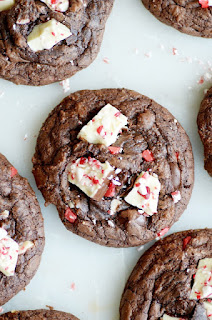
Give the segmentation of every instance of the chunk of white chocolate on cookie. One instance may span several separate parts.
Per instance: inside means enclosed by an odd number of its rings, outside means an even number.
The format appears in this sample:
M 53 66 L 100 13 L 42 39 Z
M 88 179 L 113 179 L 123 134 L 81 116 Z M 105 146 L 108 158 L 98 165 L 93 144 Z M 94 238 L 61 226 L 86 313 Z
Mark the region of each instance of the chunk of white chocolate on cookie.
M 2 228 L 0 228 L 0 272 L 7 276 L 13 276 L 17 262 L 18 257 L 19 247 L 18 243 L 8 236 L 6 231 Z
M 114 171 L 112 166 L 108 162 L 102 163 L 94 158 L 89 157 L 87 158 L 82 157 L 71 163 L 69 167 L 69 171 L 68 178 L 69 182 L 77 186 L 81 190 L 89 197 L 94 199 L 98 201 L 102 199 L 107 190 L 108 185 L 110 181 L 108 178 Z
M 58 43 L 63 40 L 67 38 L 72 34 L 69 29 L 66 26 L 59 22 L 54 19 L 52 19 L 47 22 L 38 25 L 34 27 L 34 28 L 27 38 L 27 42 L 30 48 L 35 52 L 46 49 L 50 49 Z
M 0 12 L 3 11 L 8 10 L 15 4 L 15 0 L 0 0 Z
M 26 241 L 24 242 L 19 244 L 19 255 L 22 254 L 26 253 L 27 250 L 30 249 L 34 246 L 34 243 L 31 241 Z
M 168 315 L 164 314 L 162 318 L 160 319 L 163 320 L 185 320 L 183 318 L 173 317 L 172 317 Z
M 123 128 L 127 125 L 127 117 L 123 115 L 120 111 L 108 103 L 107 105 L 103 107 L 91 121 L 81 129 L 78 135 L 78 139 L 86 140 L 90 143 L 95 144 L 102 144 L 106 146 L 109 146 L 114 143 L 117 139 L 118 135 Z
M 203 305 L 206 311 L 207 317 L 210 319 L 212 319 L 212 301 L 211 300 L 209 301 L 203 302 Z
M 43 2 L 51 9 L 55 11 L 64 12 L 68 10 L 69 6 L 69 0 L 40 0 Z
M 145 172 L 143 171 L 137 178 L 134 184 L 133 188 L 125 198 L 125 201 L 130 204 L 138 208 L 143 210 L 148 216 L 152 216 L 153 214 L 157 212 L 157 208 L 158 204 L 159 194 L 161 186 L 157 175 L 153 173 L 154 174 L 150 175 L 149 172 Z
M 194 278 L 194 282 L 190 296 L 190 299 L 193 299 L 197 300 L 205 298 L 209 298 L 208 299 L 212 298 L 212 258 L 206 258 L 201 260 L 200 259 L 198 266 L 196 274 Z

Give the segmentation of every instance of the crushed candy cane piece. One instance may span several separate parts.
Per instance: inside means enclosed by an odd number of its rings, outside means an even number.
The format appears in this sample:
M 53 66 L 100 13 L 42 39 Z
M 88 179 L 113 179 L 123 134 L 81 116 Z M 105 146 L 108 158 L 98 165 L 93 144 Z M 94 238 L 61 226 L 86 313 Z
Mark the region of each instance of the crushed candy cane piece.
M 70 287 L 73 292 L 76 288 L 76 286 L 74 282 L 72 282 Z
M 143 171 L 137 178 L 134 184 L 133 188 L 125 198 L 125 201 L 134 206 L 140 209 L 143 209 L 145 213 L 151 216 L 156 213 L 157 213 L 157 208 L 159 196 L 161 185 L 159 181 L 158 176 L 155 174 L 150 175 L 149 172 L 145 172 Z
M 47 22 L 43 23 L 42 23 L 34 27 L 34 28 L 27 38 L 27 42 L 32 51 L 36 52 L 42 50 L 46 49 L 50 49 L 58 43 L 63 40 L 67 38 L 72 34 L 69 29 L 63 24 L 59 22 L 54 19 L 52 19 Z
M 147 149 L 146 151 L 145 149 L 142 153 L 142 157 L 146 160 L 144 161 L 150 162 L 154 161 L 154 157 L 151 151 Z
M 68 92 L 70 89 L 70 84 L 69 79 L 66 79 L 62 81 L 58 84 L 60 84 L 62 86 L 63 90 L 64 93 Z
M 15 4 L 15 0 L 1 0 L 0 3 L 0 12 L 3 11 L 8 10 Z
M 212 6 L 212 1 L 210 0 L 199 0 L 199 4 L 203 7 L 201 8 L 209 8 L 207 7 Z
M 187 236 L 187 237 L 183 239 L 183 252 L 185 250 L 188 244 L 191 240 L 191 236 Z
M 156 239 L 158 240 L 162 238 L 169 230 L 171 228 L 168 227 L 166 227 L 163 229 L 158 233 L 157 234 L 157 238 Z
M 108 147 L 116 141 L 119 133 L 127 124 L 127 117 L 122 114 L 118 109 L 109 104 L 108 104 L 102 108 L 92 120 L 87 123 L 80 131 L 78 135 L 78 139 L 86 140 L 90 143 L 95 144 L 102 144 Z
M 67 0 L 40 0 L 43 2 L 51 9 L 55 11 L 64 12 L 68 10 L 69 6 L 69 1 Z
M 108 147 L 109 150 L 111 154 L 118 154 L 122 152 L 122 148 L 118 147 Z
M 13 276 L 17 262 L 18 256 L 19 247 L 18 243 L 8 236 L 6 232 L 6 234 L 4 237 L 0 239 L 0 272 L 7 276 Z M 3 228 L 0 228 L 0 233 L 5 233 L 6 229 L 5 231 Z
M 180 191 L 175 191 L 171 193 L 172 198 L 174 202 L 174 203 L 178 203 L 181 199 L 181 195 Z
M 66 220 L 67 220 L 72 223 L 74 223 L 76 221 L 77 217 L 77 215 L 69 208 L 67 208 L 65 212 L 65 216 Z
M 102 163 L 94 158 L 89 157 L 87 158 L 82 157 L 74 161 L 70 164 L 68 169 L 69 171 L 68 178 L 69 182 L 75 185 L 83 191 L 88 197 L 92 198 L 97 201 L 101 200 L 105 193 L 108 187 L 109 181 L 108 177 L 114 172 L 113 168 L 108 162 Z
M 11 178 L 13 178 L 18 172 L 16 168 L 12 167 L 11 168 Z
M 115 184 L 112 182 L 111 181 L 106 192 L 104 196 L 105 197 L 113 197 L 115 194 Z
M 190 299 L 199 300 L 199 299 L 208 298 L 212 298 L 212 258 L 206 258 L 201 260 L 200 259 L 198 266 L 196 274 L 194 280 L 194 282 L 190 296 Z

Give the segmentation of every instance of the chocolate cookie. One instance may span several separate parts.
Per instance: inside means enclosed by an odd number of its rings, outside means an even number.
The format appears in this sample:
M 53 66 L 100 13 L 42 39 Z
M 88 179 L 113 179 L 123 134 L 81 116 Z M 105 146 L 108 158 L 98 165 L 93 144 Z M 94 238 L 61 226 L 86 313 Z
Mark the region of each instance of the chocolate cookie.
M 200 137 L 204 146 L 205 166 L 205 168 L 212 177 L 212 86 L 206 94 L 201 104 L 200 109 L 198 114 L 197 123 Z
M 183 320 L 207 320 L 207 316 L 211 315 L 212 301 L 210 300 L 212 297 L 212 281 L 211 277 L 212 271 L 212 229 L 205 229 L 203 230 L 190 230 L 173 234 L 155 243 L 150 249 L 145 252 L 139 260 L 128 280 L 123 293 L 120 306 L 120 320 L 148 320 L 164 320 L 168 319 Z
M 181 32 L 191 35 L 196 36 L 208 38 L 212 38 L 212 4 L 211 0 L 194 0 L 196 1 L 188 0 L 187 1 L 181 0 L 174 1 L 168 0 L 159 1 L 149 0 L 142 0 L 144 5 L 157 19 L 166 24 L 173 27 Z
M 53 320 L 79 320 L 79 319 L 69 313 L 67 313 L 59 311 L 51 310 L 46 310 L 42 309 L 40 310 L 36 310 L 18 311 L 6 313 L 0 316 L 0 320 L 29 320 L 27 319 L 36 320 L 48 320 L 46 319 Z
M 188 137 L 178 121 L 165 109 L 152 100 L 136 92 L 124 89 L 106 89 L 94 91 L 87 90 L 74 93 L 67 97 L 52 111 L 43 125 L 38 136 L 36 150 L 33 160 L 33 172 L 38 187 L 46 200 L 46 204 L 53 203 L 57 208 L 61 219 L 67 229 L 85 238 L 106 246 L 122 247 L 137 246 L 145 243 L 167 232 L 174 222 L 178 220 L 188 204 L 192 190 L 194 178 L 194 166 L 191 145 Z
M 114 0 L 53 0 L 15 0 L 3 0 L 0 4 L 0 77 L 12 81 L 17 84 L 32 85 L 44 85 L 69 78 L 77 72 L 87 67 L 96 57 L 100 48 L 106 21 L 112 8 Z
M 19 175 L 17 171 L 7 160 L 4 156 L 0 154 L 0 281 L 1 285 L 0 296 L 0 305 L 4 304 L 26 286 L 34 275 L 39 265 L 44 245 L 44 235 L 43 220 L 38 202 L 34 193 L 27 180 Z

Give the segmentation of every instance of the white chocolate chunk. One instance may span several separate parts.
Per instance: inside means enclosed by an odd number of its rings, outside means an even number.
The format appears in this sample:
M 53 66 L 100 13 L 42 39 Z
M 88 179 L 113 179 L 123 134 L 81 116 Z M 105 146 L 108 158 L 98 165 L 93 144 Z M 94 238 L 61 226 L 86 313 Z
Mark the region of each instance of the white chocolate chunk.
M 17 262 L 18 256 L 19 247 L 18 243 L 8 236 L 7 235 L 7 231 L 6 234 L 0 241 L 0 272 L 1 272 L 7 276 L 13 276 Z M 0 227 L 0 233 L 5 233 L 5 231 L 2 227 L 1 229 Z M 2 228 L 4 231 L 1 230 Z
M 86 140 L 90 143 L 95 144 L 102 144 L 106 146 L 109 146 L 115 142 L 120 131 L 122 129 L 127 125 L 127 117 L 122 114 L 118 109 L 109 104 L 105 105 L 90 122 L 81 129 L 78 135 L 78 139 Z
M 0 219 L 7 219 L 9 215 L 9 211 L 8 210 L 4 210 L 4 211 L 0 213 Z
M 149 172 L 142 172 L 138 177 L 135 182 L 133 188 L 125 198 L 125 201 L 134 206 L 140 209 L 144 210 L 145 213 L 150 216 L 157 212 L 157 208 L 159 196 L 161 185 L 158 178 L 156 174 L 150 175 Z
M 51 49 L 51 48 L 62 40 L 66 39 L 68 37 L 72 34 L 68 28 L 66 26 L 59 22 L 54 19 L 52 19 L 48 21 L 48 22 L 40 24 L 34 27 L 34 28 L 27 38 L 27 42 L 30 48 L 35 52 L 46 49 Z
M 111 209 L 110 209 L 113 215 L 114 212 L 115 214 L 119 206 L 122 202 L 121 201 L 117 199 L 113 199 L 111 202 Z
M 175 191 L 171 193 L 171 195 L 173 199 L 174 203 L 178 203 L 181 199 L 181 195 L 180 191 Z
M 164 314 L 162 318 L 160 319 L 163 320 L 185 320 L 182 318 L 178 318 L 169 316 L 165 314 Z
M 69 1 L 67 0 L 40 0 L 43 2 L 51 9 L 55 11 L 64 12 L 68 10 L 69 6 Z
M 34 243 L 30 241 L 26 241 L 22 243 L 20 244 L 19 245 L 19 255 L 22 254 L 26 253 L 26 251 L 34 246 Z
M 212 319 L 212 301 L 209 302 L 208 300 L 207 302 L 203 302 L 204 307 L 206 311 L 207 317 L 210 319 Z
M 194 299 L 197 300 L 205 298 L 212 298 L 212 258 L 207 258 L 200 260 L 198 266 L 196 274 L 194 279 L 194 283 L 192 289 L 190 297 L 190 299 Z
M 85 194 L 91 198 L 95 198 L 99 192 L 103 187 L 105 183 L 105 179 L 113 172 L 113 168 L 107 161 L 103 163 L 93 158 L 89 157 L 90 158 L 80 158 L 78 159 L 70 165 L 69 170 L 68 178 L 69 182 L 75 185 L 82 190 Z
M 0 0 L 0 12 L 3 11 L 10 9 L 15 3 L 15 0 Z

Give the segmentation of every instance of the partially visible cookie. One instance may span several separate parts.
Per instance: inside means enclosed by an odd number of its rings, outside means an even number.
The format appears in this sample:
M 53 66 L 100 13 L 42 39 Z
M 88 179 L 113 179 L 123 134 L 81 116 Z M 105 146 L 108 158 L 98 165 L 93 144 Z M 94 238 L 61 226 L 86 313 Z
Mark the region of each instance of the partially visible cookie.
M 34 193 L 27 180 L 19 175 L 17 171 L 1 153 L 0 156 L 0 289 L 0 305 L 3 305 L 27 285 L 36 272 L 39 265 L 44 246 L 44 235 L 43 218 L 41 213 L 39 204 Z
M 186 208 L 191 195 L 194 179 L 193 171 L 194 167 L 192 149 L 188 136 L 177 120 L 164 108 L 151 99 L 133 91 L 125 89 L 104 89 L 102 90 L 85 90 L 74 93 L 67 97 L 52 111 L 43 125 L 38 136 L 36 150 L 33 160 L 33 172 L 38 187 L 42 193 L 47 204 L 52 203 L 56 206 L 62 221 L 67 229 L 87 239 L 106 246 L 123 247 L 138 246 L 165 234 L 178 219 Z
M 204 158 L 205 156 L 204 165 L 205 169 L 208 171 L 209 175 L 211 175 L 212 177 L 212 87 L 211 87 L 206 94 L 201 104 L 197 119 L 197 122 L 199 134 L 201 139 L 204 146 Z
M 212 229 L 205 229 L 201 230 L 191 230 L 175 233 L 157 242 L 141 256 L 128 280 L 123 293 L 120 306 L 120 320 L 150 320 L 207 320 L 212 313 Z
M 66 79 L 88 66 L 96 57 L 100 48 L 104 32 L 105 24 L 113 5 L 114 0 L 59 0 L 40 0 L 18 0 L 14 1 L 10 0 L 0 0 L 0 77 L 18 84 L 39 86 Z
M 72 315 L 72 314 L 54 310 L 47 310 L 41 309 L 39 310 L 33 310 L 21 311 L 17 311 L 6 313 L 2 315 L 0 315 L 0 320 L 47 320 L 79 320 L 79 319 Z
M 142 0 L 144 5 L 157 19 L 166 24 L 182 32 L 190 35 L 208 38 L 212 38 L 212 2 L 209 0 L 194 0 L 196 1 L 188 0 L 176 0 L 178 1 L 165 0 L 161 1 L 157 0 Z

